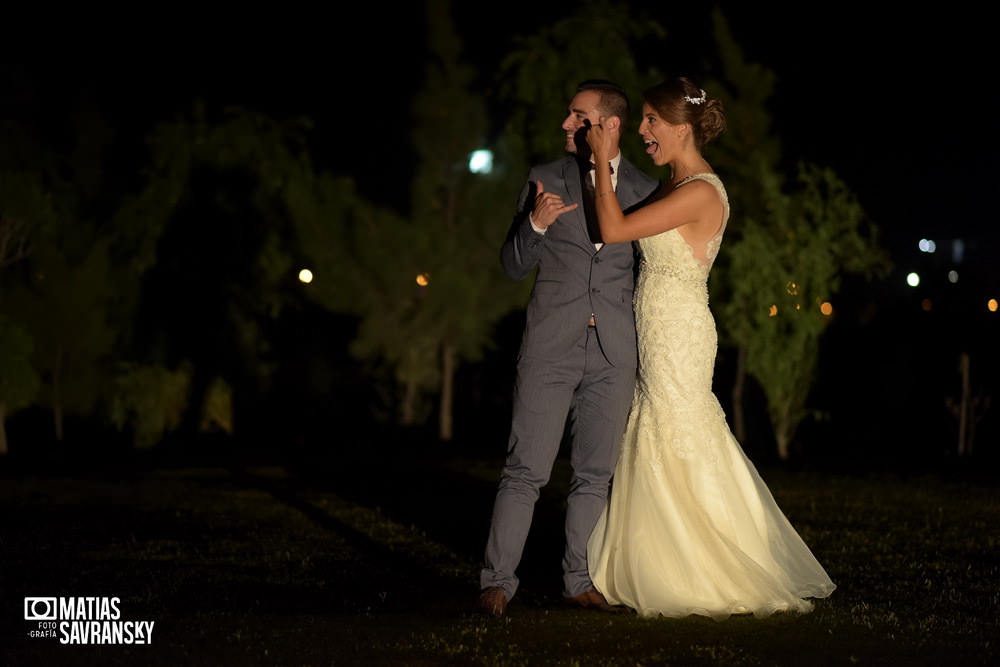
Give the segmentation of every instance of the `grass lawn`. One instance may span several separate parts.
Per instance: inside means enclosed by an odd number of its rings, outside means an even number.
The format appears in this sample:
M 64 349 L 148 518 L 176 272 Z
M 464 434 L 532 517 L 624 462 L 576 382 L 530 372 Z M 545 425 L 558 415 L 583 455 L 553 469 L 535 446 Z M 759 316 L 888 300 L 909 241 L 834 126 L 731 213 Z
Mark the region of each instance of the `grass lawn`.
M 1000 664 L 1000 557 L 997 540 L 1000 510 L 997 484 L 979 474 L 825 473 L 772 467 L 759 469 L 781 506 L 839 587 L 809 615 L 778 615 L 765 619 L 737 617 L 721 622 L 700 618 L 650 620 L 569 609 L 560 600 L 561 501 L 566 472 L 563 460 L 540 501 L 521 572 L 522 588 L 502 620 L 475 614 L 479 560 L 488 526 L 499 461 L 405 454 L 410 448 L 399 444 L 390 451 L 301 463 L 100 465 L 83 468 L 0 465 L 0 626 L 0 658 L 4 665 L 992 665 Z M 63 645 L 59 637 L 30 637 L 40 622 L 24 620 L 24 597 L 119 598 L 120 621 L 153 621 L 149 644 Z

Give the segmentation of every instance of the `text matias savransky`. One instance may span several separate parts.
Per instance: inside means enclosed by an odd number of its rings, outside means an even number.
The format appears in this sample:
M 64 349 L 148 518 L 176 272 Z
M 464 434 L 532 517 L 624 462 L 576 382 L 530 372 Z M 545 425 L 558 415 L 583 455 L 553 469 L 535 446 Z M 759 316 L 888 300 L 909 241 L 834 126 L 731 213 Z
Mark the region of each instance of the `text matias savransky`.
M 57 637 L 62 644 L 151 644 L 155 621 L 134 621 L 121 619 L 120 597 L 25 597 L 25 620 L 38 622 L 37 629 L 28 630 L 28 637 Z

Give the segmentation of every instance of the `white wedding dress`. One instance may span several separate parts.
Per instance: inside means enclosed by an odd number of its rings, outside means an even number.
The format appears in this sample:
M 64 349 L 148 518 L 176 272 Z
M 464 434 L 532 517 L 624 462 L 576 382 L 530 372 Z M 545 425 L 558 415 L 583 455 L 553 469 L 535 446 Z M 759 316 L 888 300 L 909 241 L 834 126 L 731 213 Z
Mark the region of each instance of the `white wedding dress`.
M 588 548 L 590 573 L 596 588 L 613 604 L 630 606 L 643 617 L 703 615 L 723 620 L 733 614 L 769 615 L 778 611 L 810 611 L 813 606 L 809 599 L 829 596 L 836 587 L 779 508 L 768 489 L 732 434 L 712 387 L 717 341 L 715 322 L 708 305 L 707 277 L 718 252 L 729 214 L 728 197 L 717 175 L 705 172 L 684 180 L 678 187 L 697 177 L 715 185 L 725 209 L 719 232 L 700 250 L 701 261 L 677 228 L 639 241 L 642 257 L 634 300 L 639 352 L 639 378 L 608 505 L 591 536 Z

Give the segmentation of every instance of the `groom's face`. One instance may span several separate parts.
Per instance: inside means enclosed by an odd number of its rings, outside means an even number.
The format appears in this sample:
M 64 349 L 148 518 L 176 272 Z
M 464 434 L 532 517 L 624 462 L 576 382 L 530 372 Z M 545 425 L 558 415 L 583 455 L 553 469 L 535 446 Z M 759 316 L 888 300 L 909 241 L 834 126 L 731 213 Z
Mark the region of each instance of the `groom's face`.
M 589 148 L 585 142 L 586 126 L 585 120 L 595 125 L 600 122 L 600 113 L 597 107 L 601 101 L 601 97 L 598 92 L 586 90 L 577 94 L 569 104 L 569 113 L 563 122 L 562 127 L 565 133 L 566 141 L 566 151 L 572 153 L 580 153 L 589 152 Z

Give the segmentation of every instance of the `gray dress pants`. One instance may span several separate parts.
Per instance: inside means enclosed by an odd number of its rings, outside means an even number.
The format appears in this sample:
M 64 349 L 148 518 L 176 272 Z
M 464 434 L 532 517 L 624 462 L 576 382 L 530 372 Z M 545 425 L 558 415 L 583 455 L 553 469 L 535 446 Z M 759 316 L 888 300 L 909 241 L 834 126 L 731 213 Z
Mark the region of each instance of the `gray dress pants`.
M 563 563 L 565 597 L 573 597 L 593 587 L 587 568 L 587 541 L 608 498 L 609 485 L 619 453 L 622 435 L 634 392 L 636 376 L 636 366 L 621 368 L 612 366 L 601 351 L 596 328 L 588 327 L 570 353 L 558 362 L 545 361 L 523 355 L 519 358 L 513 398 L 512 424 L 507 457 L 496 496 L 480 582 L 483 589 L 499 585 L 510 600 L 520 584 L 515 571 L 520 562 L 540 490 L 548 481 L 570 416 L 570 460 L 572 472 L 565 523 L 566 545 Z

